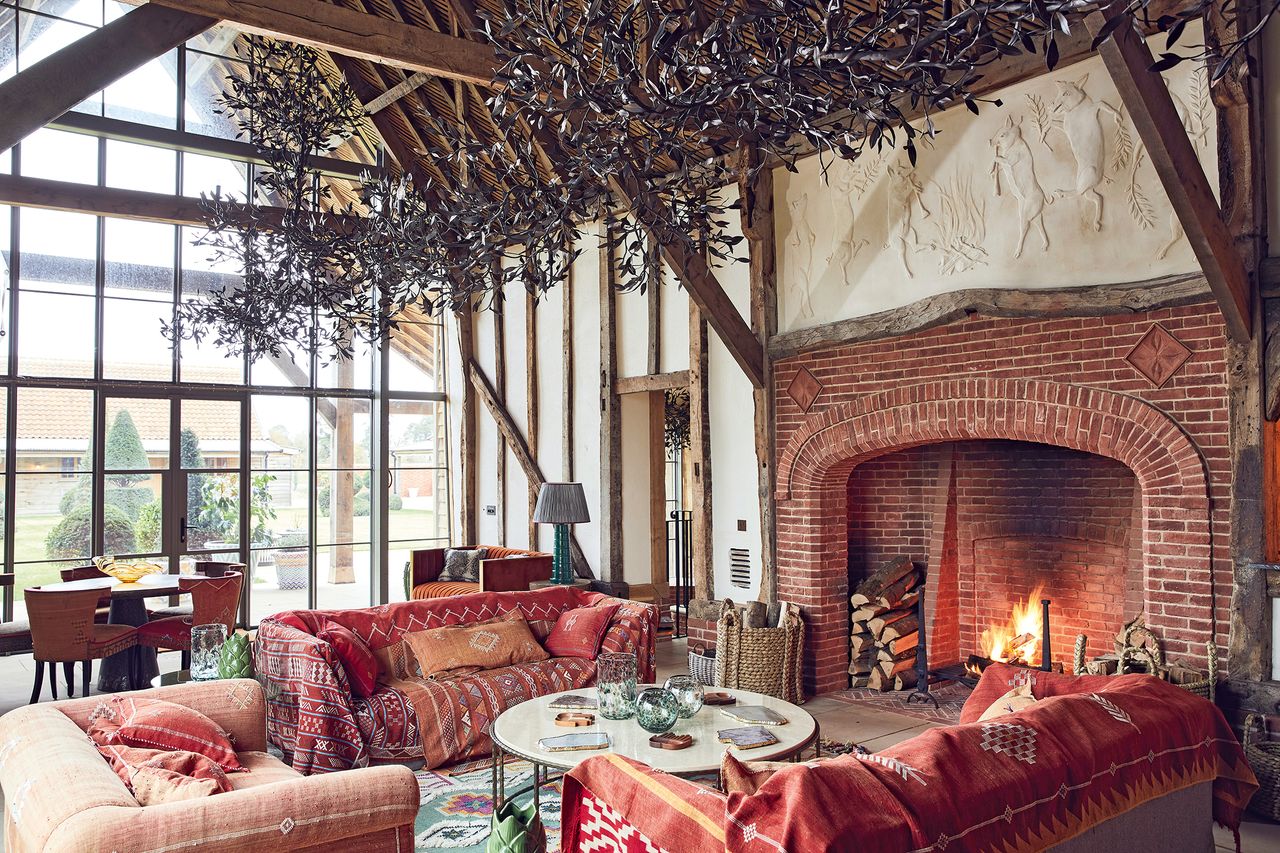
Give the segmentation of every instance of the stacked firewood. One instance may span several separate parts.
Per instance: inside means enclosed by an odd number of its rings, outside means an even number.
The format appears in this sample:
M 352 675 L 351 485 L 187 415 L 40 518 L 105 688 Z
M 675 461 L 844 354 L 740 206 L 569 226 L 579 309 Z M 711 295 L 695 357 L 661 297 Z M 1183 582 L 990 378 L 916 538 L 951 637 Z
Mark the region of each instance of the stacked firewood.
M 917 676 L 915 668 L 919 633 L 917 605 L 923 590 L 923 568 L 906 557 L 897 557 L 887 562 L 857 587 L 851 598 L 851 673 L 853 687 L 867 687 L 881 691 L 900 690 L 915 687 Z

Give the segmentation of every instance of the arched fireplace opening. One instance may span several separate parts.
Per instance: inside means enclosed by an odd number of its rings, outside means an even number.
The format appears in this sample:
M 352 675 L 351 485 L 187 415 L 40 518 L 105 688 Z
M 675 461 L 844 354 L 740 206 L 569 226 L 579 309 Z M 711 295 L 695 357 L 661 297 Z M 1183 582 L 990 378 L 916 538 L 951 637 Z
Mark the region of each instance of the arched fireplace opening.
M 1069 666 L 1076 634 L 1088 635 L 1090 656 L 1111 652 L 1112 641 L 1126 619 L 1143 613 L 1142 493 L 1135 474 L 1119 461 L 1079 450 L 1030 441 L 989 439 L 942 442 L 901 449 L 865 460 L 854 467 L 847 480 L 848 586 L 852 591 L 886 561 L 902 555 L 921 562 L 926 571 L 925 613 L 931 669 L 964 662 L 972 655 L 1039 665 L 1041 658 L 1040 598 L 1050 598 L 1052 660 Z M 1026 607 L 1037 627 L 1030 631 L 1013 616 L 1016 608 Z

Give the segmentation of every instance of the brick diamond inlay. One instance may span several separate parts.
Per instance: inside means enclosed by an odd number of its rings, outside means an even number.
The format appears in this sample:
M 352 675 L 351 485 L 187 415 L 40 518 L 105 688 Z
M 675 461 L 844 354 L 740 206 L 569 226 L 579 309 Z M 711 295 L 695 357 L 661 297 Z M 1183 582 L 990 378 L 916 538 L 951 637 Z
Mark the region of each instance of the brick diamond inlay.
M 798 405 L 801 411 L 807 413 L 821 393 L 824 387 L 821 383 L 807 368 L 801 367 L 799 371 L 788 386 L 786 392 L 789 397 Z
M 1192 351 L 1163 326 L 1157 323 L 1152 325 L 1127 354 L 1125 358 L 1134 368 L 1157 387 L 1162 387 L 1182 366 L 1192 356 Z

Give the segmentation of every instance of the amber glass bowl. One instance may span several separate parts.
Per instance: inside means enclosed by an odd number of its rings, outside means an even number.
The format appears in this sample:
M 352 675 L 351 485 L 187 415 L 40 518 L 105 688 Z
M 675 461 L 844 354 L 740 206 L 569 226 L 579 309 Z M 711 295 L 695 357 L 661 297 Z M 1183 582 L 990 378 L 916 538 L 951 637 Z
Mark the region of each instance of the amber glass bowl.
M 123 583 L 135 583 L 146 575 L 162 572 L 163 567 L 154 563 L 140 560 L 136 561 L 113 561 L 98 563 L 99 570 Z

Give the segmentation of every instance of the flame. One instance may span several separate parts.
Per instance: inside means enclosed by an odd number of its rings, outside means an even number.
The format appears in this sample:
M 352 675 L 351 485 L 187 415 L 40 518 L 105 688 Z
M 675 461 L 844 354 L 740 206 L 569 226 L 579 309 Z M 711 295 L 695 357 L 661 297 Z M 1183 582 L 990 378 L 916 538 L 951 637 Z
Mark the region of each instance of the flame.
M 1001 626 L 994 625 L 984 630 L 981 636 L 982 655 L 994 661 L 1022 663 L 1031 666 L 1040 665 L 1040 644 L 1042 636 L 1041 600 L 1043 596 L 1043 586 L 1037 586 L 1030 594 L 1024 603 L 1015 603 L 1008 624 Z

